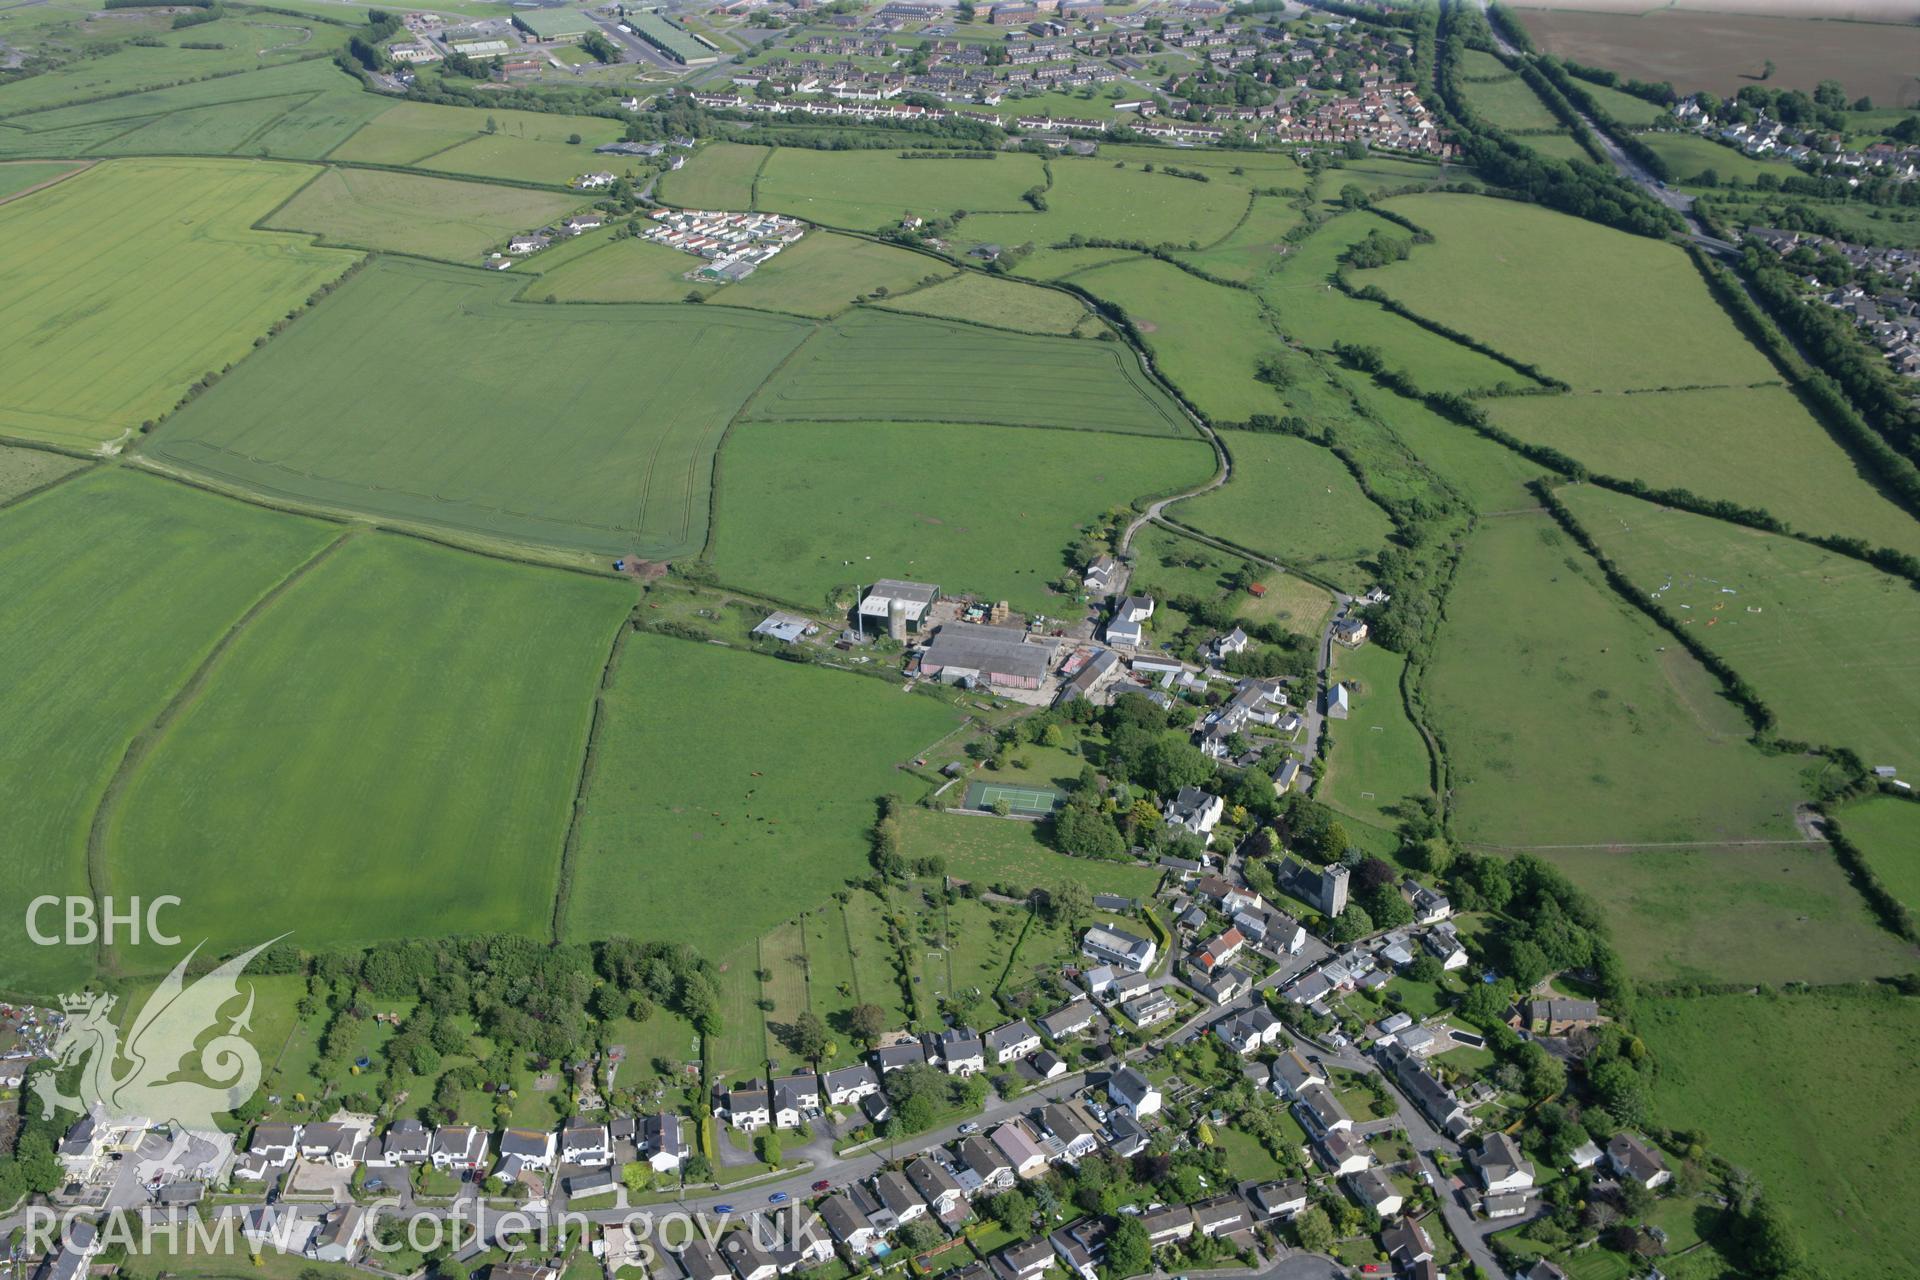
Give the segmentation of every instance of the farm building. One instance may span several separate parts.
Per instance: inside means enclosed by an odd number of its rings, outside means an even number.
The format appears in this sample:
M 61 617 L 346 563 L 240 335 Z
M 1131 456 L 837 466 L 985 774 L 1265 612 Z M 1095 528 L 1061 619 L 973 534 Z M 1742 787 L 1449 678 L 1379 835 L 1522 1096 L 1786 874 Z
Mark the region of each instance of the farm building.
M 785 642 L 790 644 L 799 642 L 813 625 L 808 619 L 793 614 L 777 611 L 770 614 L 752 629 L 752 634 Z
M 545 44 L 576 43 L 595 30 L 595 25 L 583 12 L 561 9 L 538 9 L 514 12 L 512 22 L 539 42 Z
M 943 626 L 920 658 L 920 671 L 925 676 L 951 683 L 982 683 L 1003 687 L 1038 690 L 1049 669 L 1053 652 L 1052 644 L 1028 644 L 1024 633 L 1007 628 L 953 622 Z
M 860 603 L 858 612 L 863 622 L 876 622 L 891 630 L 893 625 L 895 604 L 899 605 L 901 634 L 896 639 L 918 632 L 928 609 L 941 598 L 939 585 L 882 579 L 874 583 Z
M 625 21 L 635 34 L 673 61 L 685 66 L 708 65 L 719 60 L 718 53 L 676 23 L 661 14 L 649 12 L 629 12 Z

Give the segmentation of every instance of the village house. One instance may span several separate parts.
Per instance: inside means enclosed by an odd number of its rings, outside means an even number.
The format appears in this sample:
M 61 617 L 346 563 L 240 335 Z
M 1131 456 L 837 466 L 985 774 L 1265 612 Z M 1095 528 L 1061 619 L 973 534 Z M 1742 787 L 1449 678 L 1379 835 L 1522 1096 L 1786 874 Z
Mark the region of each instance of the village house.
M 1617 1175 L 1631 1179 L 1650 1190 L 1657 1188 L 1672 1180 L 1672 1174 L 1659 1152 L 1637 1135 L 1622 1130 L 1614 1135 L 1607 1145 L 1607 1157 L 1610 1166 Z
M 1517 1143 L 1505 1132 L 1494 1132 L 1485 1137 L 1480 1148 L 1469 1157 L 1480 1178 L 1483 1190 L 1491 1194 L 1522 1191 L 1533 1187 L 1535 1179 L 1534 1166 L 1523 1157 Z
M 1037 1032 L 1023 1019 L 992 1029 L 984 1038 L 985 1050 L 991 1054 L 996 1065 L 1005 1065 L 1036 1053 L 1041 1048 L 1041 1039 Z
M 1161 1092 L 1146 1076 L 1130 1065 L 1123 1066 L 1108 1078 L 1106 1087 L 1110 1101 L 1116 1107 L 1123 1108 L 1137 1120 L 1157 1113 L 1161 1108 L 1163 1100 Z
M 1157 950 L 1154 941 L 1133 935 L 1110 925 L 1097 925 L 1089 928 L 1083 936 L 1081 950 L 1083 954 L 1132 974 L 1143 974 L 1153 966 Z

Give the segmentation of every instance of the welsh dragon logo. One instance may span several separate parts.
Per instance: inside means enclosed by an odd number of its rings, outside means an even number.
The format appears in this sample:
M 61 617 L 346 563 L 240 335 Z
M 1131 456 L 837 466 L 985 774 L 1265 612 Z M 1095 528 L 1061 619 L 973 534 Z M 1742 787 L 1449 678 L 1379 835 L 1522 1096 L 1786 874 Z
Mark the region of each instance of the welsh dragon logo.
M 177 964 L 143 1005 L 121 1044 L 121 1030 L 112 1016 L 117 998 L 96 992 L 65 996 L 61 1003 L 68 1017 L 53 1044 L 55 1072 L 38 1073 L 33 1085 L 46 1117 L 58 1107 L 87 1112 L 99 1106 L 112 1118 L 143 1117 L 154 1123 L 172 1122 L 188 1129 L 215 1129 L 214 1116 L 234 1109 L 254 1093 L 262 1077 L 259 1053 L 243 1033 L 250 1030 L 255 995 L 249 985 L 242 1009 L 229 1016 L 223 1012 L 242 995 L 238 979 L 252 959 L 278 938 L 231 958 L 190 985 L 185 974 L 198 946 Z M 77 1097 L 62 1093 L 54 1075 L 83 1062 Z

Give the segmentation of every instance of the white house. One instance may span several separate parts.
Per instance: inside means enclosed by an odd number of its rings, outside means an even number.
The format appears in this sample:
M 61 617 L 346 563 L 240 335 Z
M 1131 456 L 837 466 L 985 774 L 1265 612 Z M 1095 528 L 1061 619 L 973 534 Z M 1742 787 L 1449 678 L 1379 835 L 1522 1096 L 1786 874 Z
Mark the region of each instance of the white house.
M 1535 1167 L 1524 1158 L 1518 1146 L 1510 1136 L 1502 1132 L 1495 1132 L 1488 1135 L 1472 1159 L 1485 1191 L 1490 1194 L 1524 1191 L 1532 1187 L 1535 1181 Z
M 1089 928 L 1083 936 L 1081 951 L 1084 955 L 1131 974 L 1143 974 L 1153 966 L 1157 950 L 1154 941 L 1138 937 L 1108 925 L 1096 925 Z
M 1137 1120 L 1157 1113 L 1161 1109 L 1163 1098 L 1161 1093 L 1146 1076 L 1131 1066 L 1123 1066 L 1108 1079 L 1106 1086 L 1110 1101 L 1116 1106 L 1123 1108 Z
M 612 1159 L 612 1145 L 608 1127 L 604 1124 L 573 1124 L 563 1129 L 560 1139 L 560 1160 L 564 1164 L 600 1167 L 609 1164 Z
M 1213 831 L 1224 815 L 1225 803 L 1223 799 L 1200 788 L 1188 786 L 1182 788 L 1168 805 L 1165 814 L 1165 826 L 1172 828 L 1177 827 L 1199 836 L 1210 844 Z
M 993 1058 L 996 1065 L 1004 1065 L 1035 1053 L 1041 1046 L 1040 1035 L 1024 1020 L 1019 1020 L 994 1029 L 988 1032 L 985 1038 L 985 1049 Z

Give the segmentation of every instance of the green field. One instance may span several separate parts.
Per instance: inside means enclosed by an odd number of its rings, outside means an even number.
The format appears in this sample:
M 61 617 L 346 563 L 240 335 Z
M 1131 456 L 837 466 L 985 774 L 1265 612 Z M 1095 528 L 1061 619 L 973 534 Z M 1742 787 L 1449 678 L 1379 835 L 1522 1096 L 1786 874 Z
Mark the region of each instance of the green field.
M 271 228 L 312 233 L 327 243 L 468 262 L 500 247 L 512 234 L 537 228 L 581 207 L 582 197 L 378 170 L 327 168 L 266 221 Z
M 976 272 L 965 272 L 927 288 L 914 291 L 876 304 L 889 309 L 1040 334 L 1066 335 L 1090 323 L 1088 306 L 1070 294 Z
M 175 419 L 151 443 L 157 458 L 266 493 L 489 537 L 597 552 L 634 552 L 665 559 L 699 547 L 705 539 L 711 456 L 728 421 L 753 388 L 808 332 L 803 322 L 731 309 L 532 306 L 508 301 L 519 282 L 474 270 L 382 258 Z M 340 413 L 341 378 L 346 370 L 366 370 L 354 413 Z
M 713 956 L 743 944 L 867 872 L 867 836 L 878 795 L 891 790 L 917 791 L 919 784 L 898 776 L 894 768 L 955 727 L 956 715 L 936 699 L 902 696 L 896 684 L 638 633 L 628 639 L 615 679 L 604 696 L 594 770 L 579 831 L 579 860 L 566 935 L 584 940 L 627 931 L 692 943 Z
M 1231 590 L 1223 580 L 1226 574 L 1244 562 L 1242 557 L 1207 546 L 1161 525 L 1151 524 L 1143 527 L 1133 543 L 1134 567 L 1129 589 L 1148 593 L 1163 601 L 1172 596 L 1193 595 L 1205 599 L 1233 601 L 1234 616 L 1247 622 L 1277 621 L 1298 634 L 1318 636 L 1333 606 L 1333 597 L 1323 588 L 1296 575 L 1270 570 L 1261 579 L 1266 594 L 1259 596 Z
M 1763 174 L 1778 178 L 1795 175 L 1797 168 L 1783 161 L 1771 162 L 1749 156 L 1741 151 L 1694 133 L 1652 132 L 1640 135 L 1649 148 L 1669 165 L 1675 185 L 1689 185 L 1706 170 L 1713 170 L 1721 185 L 1735 181 L 1750 184 Z
M 1219 175 L 1204 183 L 1157 171 L 1169 162 L 1163 154 L 1155 172 L 1145 172 L 1138 164 L 1123 168 L 1107 156 L 1050 160 L 1053 183 L 1046 193 L 1047 210 L 970 216 L 955 232 L 966 243 L 996 242 L 1004 245 L 1060 243 L 1075 235 L 1204 248 L 1229 236 L 1246 216 L 1251 198 L 1247 180 Z M 1000 208 L 1023 209 L 1018 202 Z
M 83 948 L 29 946 L 19 926 L 28 898 L 42 893 L 88 893 L 85 865 L 88 832 L 101 797 L 132 739 L 144 731 L 230 626 L 267 590 L 321 548 L 337 531 L 316 522 L 285 518 L 118 468 L 80 477 L 0 513 L 0 646 L 8 656 L 9 679 L 0 684 L 0 717 L 10 728 L 0 738 L 0 806 L 8 815 L 8 928 L 0 932 L 0 953 L 10 985 L 46 990 L 86 975 L 93 955 Z
M 1407 714 L 1400 687 L 1405 658 L 1371 643 L 1356 650 L 1334 648 L 1333 678 L 1358 685 L 1351 691 L 1352 711 L 1346 722 L 1332 721 L 1328 727 L 1334 744 L 1315 795 L 1318 799 L 1362 821 L 1390 828 L 1398 818 L 1387 811 L 1407 798 L 1422 798 L 1432 793 L 1426 744 Z
M 1197 440 L 1122 439 L 1089 452 L 1085 435 L 971 425 L 755 423 L 736 426 L 722 455 L 712 561 L 721 581 L 818 610 L 832 591 L 881 574 L 940 582 L 947 593 L 975 592 L 1027 612 L 1069 611 L 1074 607 L 1046 587 L 1067 568 L 1065 555 L 1080 529 L 1114 506 L 1204 481 L 1213 472 L 1213 452 Z
M 353 254 L 312 247 L 305 237 L 249 230 L 249 224 L 306 182 L 309 173 L 293 166 L 184 160 L 144 160 L 101 164 L 26 200 L 0 207 L 0 345 L 11 353 L 13 373 L 0 393 L 0 432 L 86 446 L 120 438 L 169 409 L 196 379 L 241 358 L 273 321 L 351 264 Z
M 1920 804 L 1890 796 L 1873 796 L 1842 808 L 1834 816 L 1840 830 L 1861 852 L 1892 895 L 1911 910 L 1920 911 Z
M 1816 534 L 1841 534 L 1912 552 L 1920 551 L 1920 523 L 1883 495 L 1789 390 L 1773 386 L 1631 395 L 1581 394 L 1558 397 L 1515 397 L 1489 403 L 1492 422 L 1523 440 L 1560 449 L 1600 474 L 1640 480 L 1656 488 L 1683 488 L 1702 496 L 1765 510 L 1797 529 Z
M 1907 1156 L 1914 1127 L 1920 1053 L 1920 1004 L 1898 997 L 1844 992 L 1773 999 L 1733 995 L 1640 1002 L 1639 1027 L 1661 1068 L 1653 1099 L 1655 1123 L 1707 1132 L 1711 1149 L 1750 1171 L 1789 1211 L 1806 1245 L 1808 1274 L 1823 1280 L 1889 1280 L 1909 1274 L 1909 1260 L 1920 1245 L 1920 1217 L 1893 1209 L 1920 1194 L 1920 1169 Z
M 50 183 L 77 170 L 76 164 L 57 162 L 14 162 L 0 164 L 0 201 L 5 201 L 41 184 Z
M 1562 490 L 1562 496 L 1581 524 L 1639 589 L 1652 595 L 1698 641 L 1725 659 L 1774 710 L 1781 737 L 1850 747 L 1871 764 L 1890 763 L 1920 772 L 1920 605 L 1912 585 L 1851 559 L 1796 540 L 1746 529 L 1584 485 Z
M 1515 71 L 1495 80 L 1472 80 L 1464 83 L 1462 91 L 1470 108 L 1486 122 L 1510 133 L 1559 130 L 1562 126 L 1557 117 Z
M 784 213 L 831 226 L 872 231 L 898 222 L 904 215 L 943 216 L 958 210 L 1016 211 L 1025 208 L 1020 193 L 1046 181 L 1039 157 L 1021 153 L 995 153 L 992 160 L 903 159 L 894 151 L 823 151 L 800 148 L 777 148 L 764 165 L 754 190 L 756 208 Z M 687 197 L 675 187 L 673 199 L 683 202 Z
M 771 153 L 771 148 L 715 141 L 694 152 L 682 169 L 663 175 L 658 190 L 661 201 L 684 208 L 744 211 L 753 208 L 754 179 L 762 164 Z
M 1599 902 L 1628 973 L 1640 980 L 1718 982 L 1848 982 L 1905 972 L 1914 966 L 1913 950 L 1882 928 L 1827 846 L 1815 843 L 1694 849 L 1554 850 L 1542 854 Z
M 1746 741 L 1746 726 L 1709 674 L 1647 619 L 1618 599 L 1593 564 L 1546 515 L 1516 515 L 1485 522 L 1468 542 L 1425 683 L 1430 715 L 1450 762 L 1457 833 L 1469 842 L 1503 847 L 1792 838 L 1801 761 L 1762 755 Z
M 1599 107 L 1615 120 L 1631 127 L 1646 127 L 1666 113 L 1667 109 L 1645 98 L 1603 85 L 1581 80 L 1578 85 Z
M 184 931 L 232 948 L 290 929 L 307 946 L 492 929 L 544 934 L 600 668 L 632 595 L 625 584 L 463 555 L 408 538 L 375 534 L 349 539 L 250 622 L 124 784 L 104 836 L 113 892 L 181 895 Z M 234 875 L 236 865 L 276 850 L 272 876 Z
M 1592 163 L 1592 157 L 1569 132 L 1552 133 L 1527 135 L 1519 139 L 1522 144 L 1548 157 L 1562 160 Z
M 11 502 L 32 491 L 36 490 L 88 465 L 84 460 L 65 454 L 34 448 L 0 445 L 0 504 Z
M 1255 197 L 1243 221 L 1223 238 L 1200 250 L 1178 253 L 1177 258 L 1212 275 L 1250 284 L 1276 267 L 1293 245 L 1285 239 L 1286 233 L 1301 222 L 1303 214 L 1291 205 L 1288 197 L 1260 195 Z
M 950 875 L 985 887 L 997 884 L 1040 889 L 1067 881 L 1079 881 L 1095 892 L 1105 892 L 1144 900 L 1152 896 L 1161 875 L 1156 867 L 1072 857 L 1056 852 L 1040 841 L 1035 823 L 992 817 L 944 813 L 915 807 L 903 813 L 903 851 L 909 860 L 937 855 L 945 858 Z
M 1391 208 L 1433 232 L 1435 243 L 1418 247 L 1409 260 L 1360 276 L 1411 308 L 1579 387 L 1608 389 L 1749 384 L 1778 376 L 1768 360 L 1740 334 L 1679 248 L 1530 205 L 1475 197 L 1433 194 L 1392 200 Z
M 1233 432 L 1223 438 L 1233 460 L 1232 477 L 1224 487 L 1174 505 L 1167 514 L 1183 524 L 1358 590 L 1364 588 L 1371 575 L 1355 562 L 1380 552 L 1393 529 L 1386 513 L 1366 496 L 1344 464 L 1332 452 L 1301 438 L 1273 433 Z
M 623 131 L 618 121 L 603 118 L 508 110 L 495 111 L 412 102 L 393 105 L 366 124 L 329 155 L 330 159 L 413 166 L 435 171 L 561 185 L 590 170 L 623 171 L 627 166 L 624 158 L 593 155 L 592 148 L 622 138 Z M 576 134 L 582 139 L 577 145 L 566 141 Z
M 946 422 L 958 419 L 1012 426 L 1030 426 L 1177 436 L 1191 430 L 1177 406 L 1151 381 L 1130 349 L 1120 343 L 1029 336 L 947 321 L 861 309 L 821 328 L 768 379 L 742 412 L 744 418 L 765 420 Z
M 1357 403 L 1378 417 L 1420 461 L 1466 499 L 1471 506 L 1484 513 L 1508 511 L 1537 505 L 1527 485 L 1544 474 L 1543 469 L 1503 446 L 1441 416 L 1425 406 L 1350 375 L 1344 381 Z

